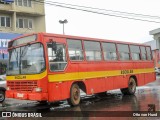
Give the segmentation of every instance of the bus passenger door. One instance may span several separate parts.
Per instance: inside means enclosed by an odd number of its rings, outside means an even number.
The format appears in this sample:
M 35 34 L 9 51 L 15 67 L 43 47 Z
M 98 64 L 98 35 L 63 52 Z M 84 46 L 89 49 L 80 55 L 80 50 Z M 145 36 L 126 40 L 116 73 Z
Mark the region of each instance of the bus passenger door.
M 57 100 L 66 99 L 68 97 L 68 93 L 65 93 L 68 91 L 68 87 L 67 89 L 66 85 L 68 83 L 63 81 L 67 81 L 64 74 L 66 73 L 66 69 L 68 64 L 67 63 L 66 46 L 66 42 L 65 38 L 55 37 L 48 36 L 50 37 L 45 37 L 44 40 L 46 44 L 46 64 L 48 72 L 48 87 L 49 101 L 53 101 Z

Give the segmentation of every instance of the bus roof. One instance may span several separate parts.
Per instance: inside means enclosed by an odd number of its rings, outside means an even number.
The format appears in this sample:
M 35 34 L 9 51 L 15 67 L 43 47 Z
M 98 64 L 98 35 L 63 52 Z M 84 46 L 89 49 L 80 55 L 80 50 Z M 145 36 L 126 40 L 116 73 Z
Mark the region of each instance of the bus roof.
M 145 44 L 139 43 L 128 42 L 122 41 L 113 40 L 103 39 L 97 38 L 83 37 L 79 36 L 67 35 L 60 34 L 48 33 L 41 32 L 39 33 L 26 34 L 18 37 L 10 41 L 13 41 L 17 39 L 22 38 L 26 36 L 33 35 L 37 34 L 38 35 L 46 37 L 48 36 L 49 37 L 58 37 L 72 39 L 87 40 L 95 41 L 108 42 L 118 43 L 125 44 L 139 45 L 142 46 L 150 46 Z

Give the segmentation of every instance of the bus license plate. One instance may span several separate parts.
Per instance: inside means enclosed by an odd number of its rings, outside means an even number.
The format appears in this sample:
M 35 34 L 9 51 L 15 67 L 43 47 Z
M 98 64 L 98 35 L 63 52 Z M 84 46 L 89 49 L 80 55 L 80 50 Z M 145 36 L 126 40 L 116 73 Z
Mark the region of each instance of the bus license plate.
M 20 93 L 17 93 L 17 97 L 22 97 L 20 98 L 24 97 L 24 94 Z

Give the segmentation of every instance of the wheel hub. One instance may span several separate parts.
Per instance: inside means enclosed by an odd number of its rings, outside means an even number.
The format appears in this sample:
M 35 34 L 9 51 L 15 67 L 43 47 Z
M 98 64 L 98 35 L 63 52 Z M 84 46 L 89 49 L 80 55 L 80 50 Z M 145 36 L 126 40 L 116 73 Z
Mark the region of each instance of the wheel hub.
M 75 100 L 78 100 L 79 94 L 78 90 L 75 88 L 74 91 L 73 96 Z
M 1 93 L 0 95 L 0 100 L 3 100 L 4 98 L 4 97 Z
M 136 86 L 134 82 L 130 82 L 129 86 L 132 91 L 134 91 Z

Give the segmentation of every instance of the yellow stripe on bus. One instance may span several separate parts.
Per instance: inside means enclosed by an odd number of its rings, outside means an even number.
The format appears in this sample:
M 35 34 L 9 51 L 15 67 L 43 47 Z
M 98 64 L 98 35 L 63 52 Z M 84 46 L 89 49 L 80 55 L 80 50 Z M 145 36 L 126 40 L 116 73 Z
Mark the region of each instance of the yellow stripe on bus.
M 63 81 L 76 80 L 82 80 L 92 78 L 108 77 L 113 76 L 117 76 L 124 75 L 133 74 L 149 73 L 153 73 L 154 72 L 154 68 L 149 68 L 145 69 L 135 69 L 131 70 L 134 72 L 130 73 L 127 73 L 125 74 L 125 71 L 124 70 L 116 70 L 108 71 L 103 71 L 87 72 L 79 72 L 69 73 L 59 74 L 51 75 L 47 76 L 49 77 L 49 82 L 59 82 Z M 124 73 L 123 75 L 123 71 L 124 71 Z
M 32 75 L 20 75 L 10 76 L 6 76 L 6 80 L 23 80 L 21 79 L 26 80 L 38 80 L 43 78 L 46 77 L 47 73 L 47 71 L 46 69 L 43 73 Z
M 92 78 L 96 78 L 105 77 L 116 76 L 132 74 L 150 73 L 156 72 L 154 70 L 154 68 L 148 68 L 146 69 L 136 69 L 122 70 L 118 70 L 102 71 L 86 72 L 78 72 L 68 73 L 64 73 L 58 74 L 48 75 L 49 82 L 58 82 L 74 80 L 82 80 Z M 22 75 L 8 76 L 5 78 L 9 81 L 10 80 L 38 80 L 43 78 L 47 76 L 47 71 L 44 72 L 40 74 L 30 75 Z

